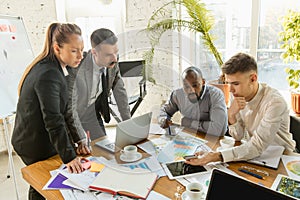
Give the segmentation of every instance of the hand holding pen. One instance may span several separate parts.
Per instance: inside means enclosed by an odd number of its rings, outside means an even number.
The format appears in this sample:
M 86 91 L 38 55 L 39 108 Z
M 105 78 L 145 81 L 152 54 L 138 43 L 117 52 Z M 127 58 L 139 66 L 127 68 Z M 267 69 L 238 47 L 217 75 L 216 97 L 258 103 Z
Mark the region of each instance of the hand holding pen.
M 88 132 L 87 130 L 86 135 L 87 137 L 84 139 L 78 142 L 78 146 L 76 150 L 76 153 L 80 155 L 85 155 L 90 154 L 92 150 L 91 146 L 91 142 L 89 130 Z
M 163 119 L 160 123 L 161 128 L 169 128 L 171 124 L 172 125 L 173 124 L 171 120 L 167 119 Z

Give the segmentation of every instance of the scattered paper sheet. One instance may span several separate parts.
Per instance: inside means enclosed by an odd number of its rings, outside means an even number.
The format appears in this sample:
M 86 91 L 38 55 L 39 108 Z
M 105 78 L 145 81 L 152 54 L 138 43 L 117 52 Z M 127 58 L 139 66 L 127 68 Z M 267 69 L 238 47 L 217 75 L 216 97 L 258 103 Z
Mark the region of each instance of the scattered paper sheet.
M 156 173 L 159 177 L 166 176 L 166 174 L 162 167 L 155 156 L 151 156 L 151 157 L 146 158 L 137 162 L 128 164 L 122 164 L 122 166 L 129 167 L 131 169 L 140 168 L 150 170 L 152 172 Z
M 137 200 L 132 198 L 128 197 L 119 195 L 113 195 L 108 193 L 94 192 L 88 191 L 84 192 L 76 190 L 60 190 L 61 193 L 64 199 L 69 200 L 76 200 L 80 199 L 89 200 Z M 170 198 L 168 198 L 161 194 L 152 190 L 149 195 L 147 199 L 148 200 L 170 200 Z
M 262 154 L 258 157 L 248 160 L 247 162 L 255 164 L 264 166 L 274 168 L 272 169 L 277 169 L 279 165 L 280 159 L 281 155 L 282 156 L 284 149 L 284 147 L 282 146 L 277 146 L 269 145 L 266 150 L 262 152 Z
M 59 170 L 55 170 L 55 173 L 53 170 L 52 175 L 52 176 L 43 188 L 43 190 L 49 190 L 66 189 L 73 189 L 73 187 L 63 184 L 64 181 L 68 178 L 59 173 Z
M 281 193 L 283 193 L 291 197 L 294 197 L 298 199 L 300 198 L 300 194 L 299 190 L 300 186 L 300 181 L 288 176 L 282 174 L 278 174 L 271 187 L 271 189 L 272 189 Z
M 300 181 L 300 156 L 294 156 L 282 155 L 281 158 L 283 162 L 285 168 L 289 176 Z
M 159 124 L 155 124 L 151 123 L 150 126 L 149 132 L 150 134 L 154 134 L 161 135 L 166 133 L 165 129 L 161 128 Z
M 183 156 L 190 155 L 194 154 L 198 147 L 204 144 L 205 144 L 206 141 L 202 139 L 184 133 L 180 133 L 177 135 L 166 145 L 160 151 L 157 157 L 158 161 L 161 163 L 183 160 Z

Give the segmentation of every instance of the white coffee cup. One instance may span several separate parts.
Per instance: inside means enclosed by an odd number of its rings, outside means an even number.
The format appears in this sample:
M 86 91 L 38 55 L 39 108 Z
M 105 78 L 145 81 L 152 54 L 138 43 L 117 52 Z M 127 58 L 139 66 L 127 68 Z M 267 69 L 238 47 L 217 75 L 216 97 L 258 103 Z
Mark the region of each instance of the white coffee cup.
M 121 154 L 122 154 L 128 159 L 132 159 L 136 156 L 137 152 L 137 147 L 134 145 L 127 145 L 129 146 L 125 146 L 123 149 L 122 151 L 121 149 Z
M 224 138 L 220 140 L 220 144 L 223 149 L 225 149 L 230 148 L 234 146 L 235 142 L 233 139 L 225 138 Z
M 201 199 L 202 196 L 204 192 L 203 190 L 203 186 L 199 183 L 197 182 L 192 182 L 187 185 L 186 186 L 186 190 L 187 196 L 188 196 L 190 200 L 197 200 Z

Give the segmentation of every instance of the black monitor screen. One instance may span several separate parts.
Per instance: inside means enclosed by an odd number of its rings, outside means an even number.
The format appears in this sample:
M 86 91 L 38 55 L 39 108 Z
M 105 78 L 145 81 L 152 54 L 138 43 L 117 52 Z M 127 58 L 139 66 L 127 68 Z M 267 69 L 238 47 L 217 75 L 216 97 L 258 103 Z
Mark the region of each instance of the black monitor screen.
M 249 181 L 227 173 L 216 169 L 214 169 L 212 175 L 206 199 L 208 200 L 227 199 L 234 200 L 234 199 L 238 200 L 242 199 L 265 200 L 279 200 L 292 199 L 285 195 L 260 185 L 254 183 Z

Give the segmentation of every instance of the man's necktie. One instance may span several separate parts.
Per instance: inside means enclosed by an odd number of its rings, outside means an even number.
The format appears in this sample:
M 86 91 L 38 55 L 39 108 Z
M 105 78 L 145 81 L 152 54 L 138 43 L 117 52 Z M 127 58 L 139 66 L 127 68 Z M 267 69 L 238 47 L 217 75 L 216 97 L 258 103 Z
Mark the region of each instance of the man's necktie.
M 102 92 L 99 99 L 101 99 L 101 102 L 100 102 L 102 109 L 101 108 L 102 112 L 101 113 L 103 117 L 105 122 L 108 123 L 109 123 L 110 119 L 110 114 L 108 100 L 108 78 L 106 77 L 104 71 L 101 76 L 102 84 Z
M 101 68 L 103 69 L 100 69 L 98 80 L 98 81 L 95 93 L 95 98 L 96 98 L 103 92 L 103 88 L 102 81 L 101 81 L 103 78 L 103 76 L 105 68 Z M 100 77 L 101 75 L 101 79 Z

